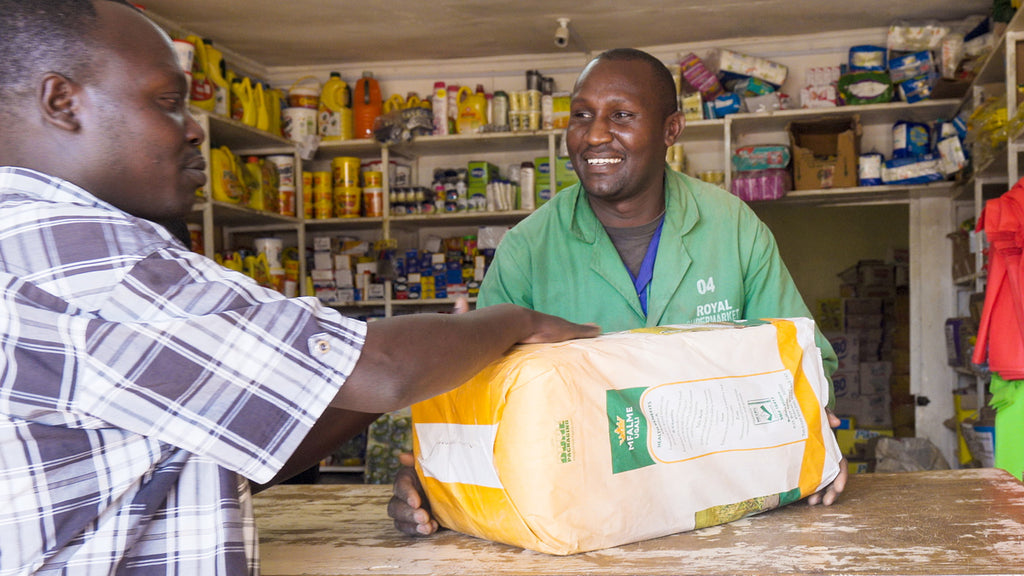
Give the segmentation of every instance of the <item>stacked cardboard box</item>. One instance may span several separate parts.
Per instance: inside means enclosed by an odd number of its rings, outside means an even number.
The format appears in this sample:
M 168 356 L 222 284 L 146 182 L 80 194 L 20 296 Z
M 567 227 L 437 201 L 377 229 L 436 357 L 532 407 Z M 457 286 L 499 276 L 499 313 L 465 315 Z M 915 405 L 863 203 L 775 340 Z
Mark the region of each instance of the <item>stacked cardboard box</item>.
M 552 173 L 549 156 L 535 158 L 534 162 L 536 167 L 536 203 L 538 207 L 553 197 L 557 191 L 577 182 L 578 177 L 572 166 L 571 160 L 567 157 L 557 157 L 554 173 L 554 179 L 552 179 Z
M 841 273 L 840 298 L 822 300 L 817 303 L 816 319 L 835 349 L 839 362 L 833 381 L 836 397 L 835 414 L 850 419 L 853 436 L 862 430 L 870 430 L 862 435 L 877 435 L 914 436 L 914 399 L 910 392 L 910 380 L 908 266 L 906 251 L 893 251 L 888 260 L 863 260 Z M 851 451 L 845 455 L 854 462 L 863 455 Z
M 313 260 L 310 272 L 314 294 L 325 304 L 341 305 L 361 300 L 384 299 L 383 283 L 377 281 L 378 263 L 371 254 L 371 245 L 365 241 L 328 236 L 315 236 L 313 240 Z

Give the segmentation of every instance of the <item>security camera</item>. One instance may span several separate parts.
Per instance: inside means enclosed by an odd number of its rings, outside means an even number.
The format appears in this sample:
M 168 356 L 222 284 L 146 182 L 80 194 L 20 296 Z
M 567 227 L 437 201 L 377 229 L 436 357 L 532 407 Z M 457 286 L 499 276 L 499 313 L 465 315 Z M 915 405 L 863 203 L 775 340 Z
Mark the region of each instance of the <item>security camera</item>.
M 558 26 L 555 31 L 554 38 L 554 45 L 560 48 L 566 48 L 569 43 L 570 32 L 568 27 L 570 20 L 569 18 L 557 18 Z

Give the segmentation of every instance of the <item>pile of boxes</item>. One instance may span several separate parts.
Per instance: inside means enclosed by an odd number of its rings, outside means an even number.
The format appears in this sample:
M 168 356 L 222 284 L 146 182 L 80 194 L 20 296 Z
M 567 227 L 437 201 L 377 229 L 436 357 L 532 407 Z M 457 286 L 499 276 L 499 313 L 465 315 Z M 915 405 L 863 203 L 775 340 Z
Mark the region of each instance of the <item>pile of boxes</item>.
M 914 399 L 910 392 L 910 378 L 908 268 L 906 251 L 895 251 L 890 261 L 863 260 L 841 273 L 840 298 L 818 301 L 817 321 L 836 352 L 839 363 L 833 382 L 836 398 L 835 413 L 847 420 L 849 442 L 840 447 L 851 462 L 867 462 L 871 456 L 864 453 L 864 439 L 884 435 L 901 437 L 914 435 Z
M 574 170 L 571 161 L 568 157 L 557 157 L 554 173 L 554 184 L 552 184 L 552 173 L 549 156 L 535 157 L 534 164 L 536 170 L 535 195 L 537 208 L 553 197 L 557 191 L 578 182 L 578 176 Z
M 384 300 L 384 283 L 378 280 L 379 264 L 371 251 L 372 245 L 365 241 L 328 236 L 315 236 L 313 240 L 313 259 L 310 275 L 314 294 L 325 304 L 340 305 L 363 300 Z
M 393 288 L 394 298 L 400 300 L 456 298 L 462 296 L 473 297 L 477 295 L 487 264 L 487 258 L 477 252 L 476 237 L 445 239 L 443 250 L 409 250 L 402 256 L 395 258 L 396 279 Z

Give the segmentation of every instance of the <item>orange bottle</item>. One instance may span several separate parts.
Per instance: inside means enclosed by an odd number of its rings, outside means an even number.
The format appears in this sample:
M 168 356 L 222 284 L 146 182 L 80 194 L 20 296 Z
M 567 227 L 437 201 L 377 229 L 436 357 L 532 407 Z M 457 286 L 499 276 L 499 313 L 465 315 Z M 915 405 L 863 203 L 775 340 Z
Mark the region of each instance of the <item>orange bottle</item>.
M 374 120 L 382 113 L 383 103 L 379 85 L 370 71 L 364 71 L 362 76 L 356 83 L 353 98 L 353 138 L 372 138 Z

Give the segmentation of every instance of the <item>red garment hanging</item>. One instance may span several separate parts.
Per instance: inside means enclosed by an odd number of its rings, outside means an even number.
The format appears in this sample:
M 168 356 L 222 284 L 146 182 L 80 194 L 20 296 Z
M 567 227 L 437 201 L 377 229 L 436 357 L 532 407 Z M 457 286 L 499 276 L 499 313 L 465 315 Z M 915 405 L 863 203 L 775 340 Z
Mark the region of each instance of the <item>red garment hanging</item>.
M 1024 292 L 1022 286 L 1021 254 L 1024 247 L 1024 179 L 1020 179 L 1006 194 L 987 202 L 979 218 L 976 229 L 985 232 L 989 245 L 989 267 L 984 306 L 972 362 L 981 364 L 985 362 L 987 356 L 989 368 L 1007 380 L 1024 380 Z

